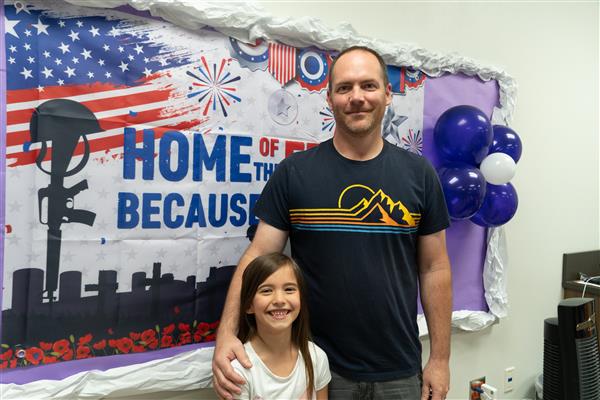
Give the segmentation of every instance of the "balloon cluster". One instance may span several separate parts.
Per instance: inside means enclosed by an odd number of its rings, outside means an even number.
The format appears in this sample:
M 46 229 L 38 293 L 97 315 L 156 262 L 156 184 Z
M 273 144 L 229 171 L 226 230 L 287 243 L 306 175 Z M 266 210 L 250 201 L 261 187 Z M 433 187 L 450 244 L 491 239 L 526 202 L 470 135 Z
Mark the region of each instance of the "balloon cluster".
M 444 163 L 438 171 L 449 213 L 452 218 L 458 220 L 469 219 L 480 226 L 495 227 L 505 224 L 514 216 L 518 205 L 518 198 L 515 188 L 509 182 L 515 174 L 516 164 L 521 157 L 522 145 L 519 136 L 510 128 L 500 125 L 493 125 L 484 113 L 475 107 L 463 105 L 447 109 L 439 118 L 434 129 L 434 141 Z

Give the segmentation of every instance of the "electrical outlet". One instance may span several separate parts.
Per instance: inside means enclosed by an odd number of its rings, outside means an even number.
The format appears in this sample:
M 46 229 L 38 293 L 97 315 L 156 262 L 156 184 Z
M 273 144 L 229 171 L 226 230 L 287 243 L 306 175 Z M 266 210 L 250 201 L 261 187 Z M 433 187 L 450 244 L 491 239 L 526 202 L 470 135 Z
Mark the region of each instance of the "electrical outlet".
M 513 391 L 514 379 L 515 367 L 507 367 L 504 371 L 504 393 L 507 393 Z
M 474 379 L 469 382 L 469 400 L 481 400 L 481 394 L 483 393 L 483 389 L 481 387 L 486 381 L 486 377 L 484 376 L 479 378 Z

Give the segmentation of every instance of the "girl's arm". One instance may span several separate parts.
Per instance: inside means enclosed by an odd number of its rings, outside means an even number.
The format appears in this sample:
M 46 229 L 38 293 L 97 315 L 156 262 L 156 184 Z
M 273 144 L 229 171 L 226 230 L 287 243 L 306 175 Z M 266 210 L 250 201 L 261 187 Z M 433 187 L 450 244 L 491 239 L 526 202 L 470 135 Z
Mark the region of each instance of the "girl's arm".
M 328 385 L 326 385 L 326 386 L 316 392 L 316 400 L 327 400 L 328 398 Z

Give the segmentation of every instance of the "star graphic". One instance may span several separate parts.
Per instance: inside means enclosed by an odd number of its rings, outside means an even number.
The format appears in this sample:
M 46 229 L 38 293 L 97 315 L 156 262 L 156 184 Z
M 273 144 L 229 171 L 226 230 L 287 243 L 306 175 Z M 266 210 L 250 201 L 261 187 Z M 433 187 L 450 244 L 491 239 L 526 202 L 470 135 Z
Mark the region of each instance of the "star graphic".
M 47 29 L 49 26 L 50 25 L 46 25 L 41 22 L 40 18 L 38 18 L 38 23 L 36 24 L 32 24 L 32 27 L 35 27 L 37 30 L 37 35 L 39 35 L 43 33 L 47 35 L 49 35 L 47 31 Z
M 23 71 L 19 73 L 22 75 L 23 75 L 25 80 L 29 78 L 32 78 L 32 70 L 29 70 L 24 67 L 23 66 Z
M 71 77 L 76 75 L 75 72 L 75 68 L 70 68 L 68 65 L 67 68 L 64 72 L 65 73 L 69 76 L 67 77 Z
M 15 63 L 15 59 L 12 57 L 10 57 L 9 56 L 8 61 L 10 64 L 14 64 Z
M 82 22 L 78 20 L 76 23 L 79 28 L 83 27 L 83 22 Z
M 120 47 L 119 45 L 118 50 L 120 53 L 124 52 L 124 49 L 121 45 Z
M 106 72 L 105 75 L 105 76 L 107 79 L 111 78 L 112 74 L 110 72 Z
M 64 21 L 63 20 L 59 20 L 58 25 L 62 28 L 64 28 L 66 25 Z
M 17 52 L 17 50 L 16 46 L 12 45 L 8 47 L 10 48 L 9 49 L 12 53 Z
M 61 44 L 58 48 L 62 51 L 62 54 L 64 54 L 68 52 L 70 52 L 69 45 L 65 44 L 62 41 Z
M 129 260 L 134 259 L 137 257 L 137 252 L 133 249 L 132 249 L 127 252 L 126 252 L 128 261 Z
M 277 105 L 277 115 L 283 115 L 286 117 L 288 117 L 288 111 L 291 107 L 291 105 L 287 104 L 284 97 L 281 97 Z
M 141 53 L 143 53 L 143 47 L 138 44 L 137 43 L 134 49 L 138 55 Z
M 57 82 L 58 85 L 60 86 L 64 85 L 64 80 L 60 79 L 58 79 Z
M 91 29 L 87 32 L 90 32 L 92 36 L 93 37 L 101 35 L 99 33 L 99 29 L 92 25 Z
M 35 58 L 31 56 L 30 55 L 27 59 L 30 64 L 34 63 L 35 62 Z
M 44 74 L 45 78 L 53 77 L 53 73 L 52 75 L 53 69 L 49 69 L 45 66 L 41 73 Z
M 119 66 L 118 66 L 122 71 L 123 72 L 127 71 L 128 69 L 129 71 L 128 64 L 129 63 L 124 63 L 123 60 Z
M 160 250 L 155 253 L 157 259 L 161 259 L 165 258 L 166 254 L 166 252 L 165 250 L 161 248 Z
M 10 34 L 17 38 L 19 38 L 19 37 L 14 28 L 21 21 L 17 20 L 10 20 L 5 16 L 4 15 L 5 29 L 5 34 Z
M 90 71 L 87 73 L 87 75 L 90 79 L 94 78 L 94 73 Z
M 74 64 L 78 64 L 79 63 L 79 59 L 76 57 L 74 57 L 73 56 L 72 61 Z
M 54 61 L 56 65 L 62 65 L 62 60 L 58 58 L 54 58 L 56 59 Z
M 160 62 L 161 66 L 167 66 L 168 64 L 168 63 L 166 59 L 161 59 Z
M 19 1 L 14 3 L 16 14 L 18 14 L 22 11 L 26 12 L 27 14 L 31 14 L 29 10 L 27 9 L 27 5 L 22 2 L 23 1 Z
M 44 59 L 45 58 L 49 58 L 51 56 L 50 52 L 48 52 L 47 50 L 43 52 Z
M 147 78 L 149 76 L 152 74 L 152 71 L 150 70 L 151 69 L 145 68 L 143 72 Z
M 26 29 L 24 32 L 27 37 L 30 37 L 32 35 L 31 31 Z
M 131 61 L 135 60 L 134 59 L 134 56 L 130 54 L 126 57 Z
M 44 92 L 44 87 L 40 85 L 39 84 L 37 88 L 38 92 L 42 93 L 40 92 Z
M 144 59 L 143 57 L 144 63 L 148 63 L 150 61 L 148 57 L 144 57 Z
M 80 53 L 84 58 L 86 60 L 89 58 L 91 58 L 91 51 L 84 48 L 82 52 Z
M 63 261 L 67 262 L 71 262 L 73 258 L 73 254 L 71 252 L 67 252 L 62 255 L 62 257 Z
M 110 46 L 106 44 L 104 44 L 103 47 L 104 51 L 108 51 L 110 50 Z
M 19 243 L 21 239 L 18 236 L 14 235 L 8 235 L 7 238 L 8 243 L 12 246 L 18 246 Z
M 69 35 L 66 36 L 69 36 L 71 38 L 72 42 L 77 41 L 75 40 L 80 40 L 79 36 L 79 32 L 75 32 L 72 30 L 71 30 Z
M 31 45 L 29 43 L 25 43 L 23 46 L 25 50 L 29 51 L 30 49 L 31 51 Z
M 104 66 L 105 65 L 105 61 L 102 59 L 100 59 L 99 58 L 98 63 L 100 66 Z
M 30 264 L 30 265 L 41 255 L 34 252 L 30 252 L 27 257 L 28 259 L 28 264 Z

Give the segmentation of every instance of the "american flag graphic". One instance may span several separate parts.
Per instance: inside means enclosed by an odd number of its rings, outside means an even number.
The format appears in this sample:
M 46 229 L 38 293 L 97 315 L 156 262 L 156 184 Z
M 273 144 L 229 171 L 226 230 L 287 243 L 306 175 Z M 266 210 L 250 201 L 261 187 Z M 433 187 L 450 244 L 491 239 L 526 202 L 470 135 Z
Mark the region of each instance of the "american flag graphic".
M 13 5 L 4 7 L 5 14 L 7 82 L 6 151 L 7 165 L 12 167 L 34 163 L 40 143 L 30 143 L 29 121 L 35 108 L 50 99 L 62 98 L 77 101 L 93 112 L 103 131 L 89 136 L 91 152 L 105 151 L 123 146 L 123 127 L 134 127 L 138 132 L 138 141 L 142 141 L 142 129 L 153 128 L 158 139 L 166 130 L 186 130 L 202 124 L 208 118 L 194 118 L 198 106 L 182 105 L 186 94 L 177 94 L 166 78 L 172 69 L 191 63 L 189 54 L 174 53 L 163 44 L 152 41 L 148 35 L 150 28 L 145 29 L 142 22 L 128 22 L 102 17 L 51 17 L 38 10 L 18 10 Z M 74 155 L 83 154 L 84 144 L 80 142 Z
M 282 86 L 294 78 L 296 73 L 296 49 L 297 48 L 277 43 L 269 43 L 269 53 L 268 70 L 273 76 Z

